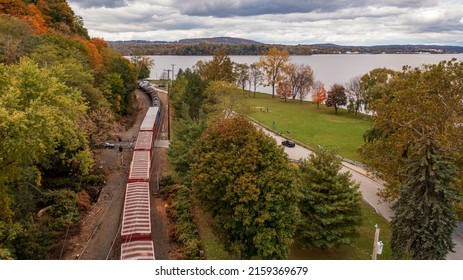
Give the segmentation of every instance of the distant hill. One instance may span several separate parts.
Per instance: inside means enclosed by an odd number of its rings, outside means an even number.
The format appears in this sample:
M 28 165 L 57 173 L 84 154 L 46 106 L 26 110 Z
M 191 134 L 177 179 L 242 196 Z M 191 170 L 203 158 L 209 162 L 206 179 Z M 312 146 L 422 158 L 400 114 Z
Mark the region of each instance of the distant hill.
M 276 47 L 287 50 L 292 55 L 331 54 L 413 54 L 421 53 L 438 54 L 446 54 L 463 53 L 463 47 L 459 46 L 423 45 L 389 45 L 367 46 L 346 46 L 327 43 L 320 44 L 298 45 L 267 44 L 247 39 L 228 37 L 215 37 L 211 38 L 202 38 L 184 39 L 177 41 L 170 42 L 160 41 L 146 41 L 142 40 L 132 41 L 116 41 L 110 42 L 110 46 L 124 55 L 129 55 L 135 52 L 144 55 L 213 55 L 216 50 L 224 47 L 229 55 L 263 55 L 272 47 Z
M 203 38 L 185 39 L 179 40 L 178 43 L 185 44 L 197 44 L 201 43 L 210 44 L 264 44 L 259 42 L 251 40 L 239 38 L 227 37 L 215 37 L 211 38 Z

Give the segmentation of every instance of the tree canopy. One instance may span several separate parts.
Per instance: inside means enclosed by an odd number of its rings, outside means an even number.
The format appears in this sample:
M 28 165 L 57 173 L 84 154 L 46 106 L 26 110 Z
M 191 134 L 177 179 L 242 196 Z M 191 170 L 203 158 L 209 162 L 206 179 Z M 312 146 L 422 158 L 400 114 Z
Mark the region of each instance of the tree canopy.
M 297 213 L 296 192 L 292 184 L 292 173 L 289 167 L 287 159 L 282 149 L 278 147 L 274 139 L 259 131 L 243 117 L 224 119 L 208 128 L 194 147 L 194 162 L 190 169 L 190 176 L 194 193 L 205 210 L 211 214 L 216 225 L 215 229 L 228 250 L 237 254 L 243 259 L 284 259 L 288 254 L 295 228 Z
M 461 101 L 463 97 L 463 64 L 455 61 L 443 62 L 436 65 L 424 65 L 418 68 L 405 67 L 402 71 L 390 76 L 382 86 L 377 88 L 376 98 L 370 103 L 370 108 L 375 114 L 373 127 L 364 135 L 365 142 L 360 151 L 362 156 L 368 165 L 374 169 L 387 183 L 383 196 L 390 198 L 398 198 L 397 187 L 405 181 L 406 175 L 406 162 L 413 151 L 413 146 L 422 137 L 423 131 L 431 132 L 435 135 L 437 143 L 443 148 L 446 154 L 454 159 L 459 169 L 463 166 L 462 156 L 463 140 L 461 125 L 463 121 L 463 105 Z M 461 170 L 456 176 L 461 179 Z

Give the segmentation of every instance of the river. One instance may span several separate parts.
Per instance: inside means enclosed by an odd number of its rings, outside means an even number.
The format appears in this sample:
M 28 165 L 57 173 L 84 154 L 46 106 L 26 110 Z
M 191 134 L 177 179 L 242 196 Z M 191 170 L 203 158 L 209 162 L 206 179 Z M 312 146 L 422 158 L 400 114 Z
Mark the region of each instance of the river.
M 449 60 L 453 58 L 463 61 L 463 54 L 382 54 L 378 55 L 358 54 L 333 54 L 331 55 L 291 56 L 291 62 L 298 63 L 303 63 L 311 66 L 314 72 L 315 79 L 322 81 L 327 89 L 335 83 L 345 84 L 352 78 L 356 76 L 365 74 L 374 69 L 384 67 L 400 71 L 405 64 L 413 67 L 417 67 L 423 64 L 435 64 L 443 60 Z M 168 69 L 172 70 L 172 64 L 174 64 L 174 72 L 177 73 L 180 68 L 184 69 L 191 68 L 198 60 L 209 61 L 213 56 L 149 56 L 154 60 L 155 65 L 151 70 L 151 74 L 150 79 L 159 79 L 163 73 Z M 258 61 L 259 56 L 230 56 L 231 60 L 237 63 L 246 63 L 249 65 Z M 258 90 L 267 93 L 271 93 L 271 87 L 259 87 Z

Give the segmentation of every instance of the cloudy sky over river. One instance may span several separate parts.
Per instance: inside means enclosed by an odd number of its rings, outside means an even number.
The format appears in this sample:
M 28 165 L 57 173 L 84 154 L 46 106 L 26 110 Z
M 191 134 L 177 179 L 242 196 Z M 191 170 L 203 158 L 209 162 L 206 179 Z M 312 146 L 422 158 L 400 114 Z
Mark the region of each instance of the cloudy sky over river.
M 174 41 L 187 38 L 216 37 L 226 36 L 243 38 L 268 43 L 299 44 L 328 43 L 351 45 L 404 44 L 439 44 L 463 46 L 463 0 L 343 0 L 287 0 L 283 1 L 269 0 L 155 0 L 68 0 L 76 14 L 83 17 L 85 25 L 93 37 L 102 37 L 107 40 L 147 40 Z

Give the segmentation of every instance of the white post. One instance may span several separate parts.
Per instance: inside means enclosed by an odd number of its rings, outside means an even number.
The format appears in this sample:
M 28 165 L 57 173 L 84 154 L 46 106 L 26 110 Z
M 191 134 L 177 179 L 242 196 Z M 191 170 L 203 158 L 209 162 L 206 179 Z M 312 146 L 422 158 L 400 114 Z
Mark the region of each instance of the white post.
M 372 260 L 377 260 L 378 247 L 378 243 L 380 230 L 379 226 L 376 223 L 375 228 L 375 234 L 373 248 Z

